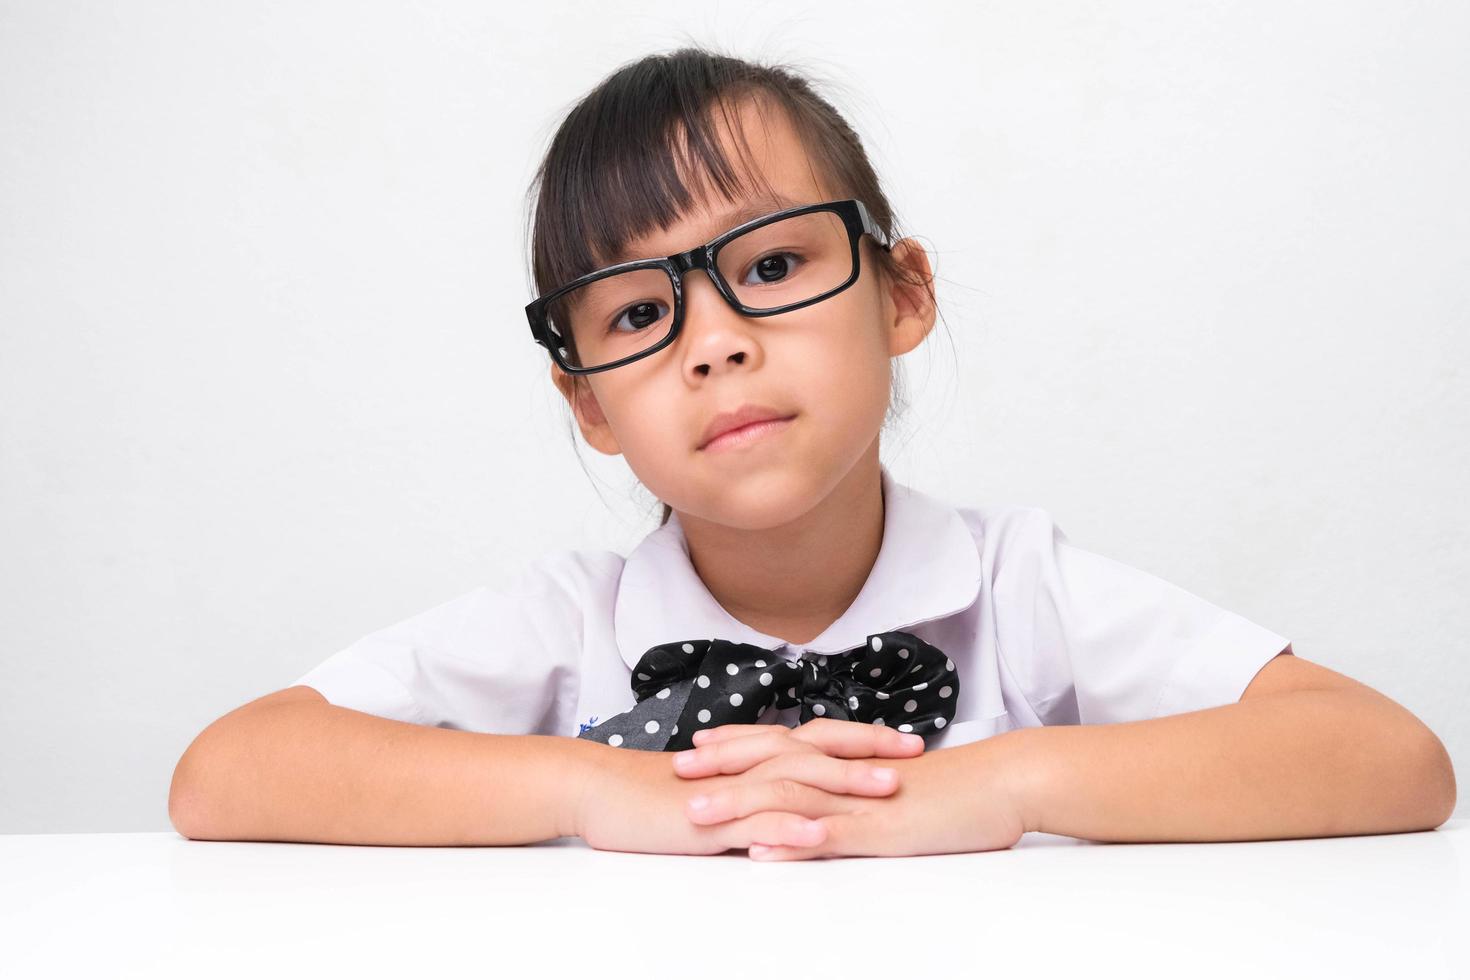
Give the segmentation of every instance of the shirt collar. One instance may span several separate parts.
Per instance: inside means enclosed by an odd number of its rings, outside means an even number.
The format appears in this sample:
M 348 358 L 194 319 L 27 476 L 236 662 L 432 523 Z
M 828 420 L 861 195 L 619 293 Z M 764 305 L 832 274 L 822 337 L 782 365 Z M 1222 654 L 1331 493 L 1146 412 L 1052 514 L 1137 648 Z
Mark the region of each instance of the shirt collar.
M 884 534 L 877 559 L 856 599 L 840 617 L 810 643 L 797 645 L 803 650 L 820 654 L 838 653 L 862 646 L 871 634 L 901 629 L 962 611 L 973 604 L 981 586 L 981 564 L 974 537 L 961 515 L 949 504 L 897 482 L 886 467 L 880 464 L 884 500 Z M 775 650 L 787 641 L 761 632 L 733 618 L 710 594 L 690 562 L 687 541 L 675 512 L 666 523 L 648 534 L 626 559 L 619 582 L 614 611 L 614 629 L 620 655 L 631 669 L 652 646 L 681 640 L 718 638 Z

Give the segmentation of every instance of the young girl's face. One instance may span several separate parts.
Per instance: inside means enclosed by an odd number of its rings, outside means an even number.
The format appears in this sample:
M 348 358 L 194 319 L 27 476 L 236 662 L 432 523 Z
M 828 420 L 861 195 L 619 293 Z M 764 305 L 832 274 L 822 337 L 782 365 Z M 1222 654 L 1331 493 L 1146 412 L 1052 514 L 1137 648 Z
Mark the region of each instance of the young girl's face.
M 552 378 L 571 402 L 584 438 L 600 452 L 623 455 L 642 484 L 681 515 L 742 529 L 774 528 L 798 518 L 824 499 L 861 459 L 869 456 L 876 474 L 878 437 L 890 398 L 890 359 L 915 348 L 933 326 L 936 310 L 925 288 L 887 280 L 878 270 L 873 239 L 862 236 L 860 277 L 846 290 L 801 310 L 749 319 L 727 305 L 705 273 L 693 269 L 685 277 L 683 329 L 675 342 L 653 355 L 612 370 L 583 376 L 589 389 L 572 396 L 571 379 L 553 363 Z M 699 204 L 668 228 L 629 242 L 619 260 L 669 255 L 701 245 L 749 217 L 730 219 L 742 206 L 759 206 L 757 214 L 852 196 L 827 185 L 782 111 L 766 111 L 746 102 L 739 116 L 757 174 L 732 202 L 698 178 Z M 772 408 L 792 420 L 753 443 L 714 453 L 699 448 L 713 416 L 748 404 Z M 927 281 L 930 272 L 925 252 L 910 238 L 893 245 L 893 257 Z M 727 159 L 741 159 L 729 130 L 722 132 Z M 764 201 L 764 185 L 785 200 Z

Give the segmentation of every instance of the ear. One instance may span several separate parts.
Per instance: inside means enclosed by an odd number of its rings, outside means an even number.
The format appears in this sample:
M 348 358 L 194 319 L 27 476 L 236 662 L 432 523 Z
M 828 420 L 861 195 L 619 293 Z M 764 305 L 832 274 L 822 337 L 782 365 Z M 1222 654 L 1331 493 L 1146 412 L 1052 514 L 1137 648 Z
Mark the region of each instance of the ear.
M 552 383 L 569 403 L 584 438 L 590 446 L 607 455 L 619 455 L 622 451 L 588 382 L 577 383 L 576 378 L 566 373 L 553 361 L 550 366 Z
M 914 238 L 904 238 L 892 245 L 891 254 L 903 273 L 899 278 L 884 276 L 881 280 L 886 291 L 885 304 L 890 320 L 889 340 L 890 356 L 898 356 L 915 349 L 935 325 L 937 309 L 933 288 L 933 276 L 926 252 Z

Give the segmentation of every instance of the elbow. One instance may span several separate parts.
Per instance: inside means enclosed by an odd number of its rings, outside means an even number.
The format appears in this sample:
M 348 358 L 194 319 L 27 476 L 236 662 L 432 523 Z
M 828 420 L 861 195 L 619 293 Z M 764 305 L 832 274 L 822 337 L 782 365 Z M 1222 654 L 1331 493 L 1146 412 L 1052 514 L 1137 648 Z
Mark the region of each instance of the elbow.
M 1457 787 L 1452 760 L 1443 743 L 1428 727 L 1423 726 L 1415 756 L 1417 771 L 1421 774 L 1418 784 L 1421 788 L 1419 799 L 1424 821 L 1423 830 L 1435 829 L 1450 819 L 1454 812 L 1457 801 Z
M 168 798 L 168 815 L 173 828 L 187 839 L 231 839 L 221 835 L 221 815 L 230 812 L 229 804 L 220 802 L 231 793 L 228 776 L 241 768 L 241 742 L 248 744 L 251 736 L 249 730 L 240 730 L 239 725 L 254 714 L 255 706 L 270 702 L 309 698 L 301 693 L 312 689 L 295 687 L 287 690 L 295 693 L 292 698 L 284 697 L 285 692 L 278 692 L 237 708 L 206 726 L 193 740 L 176 764 L 171 781 Z
M 170 786 L 167 806 L 169 820 L 176 832 L 189 839 L 204 839 L 203 802 L 197 781 L 193 774 L 194 764 L 190 752 L 186 751 L 175 767 Z
M 209 768 L 204 750 L 207 746 L 209 729 L 197 736 L 180 758 L 173 772 L 168 797 L 167 807 L 170 823 L 179 834 L 190 839 L 212 839 L 209 833 L 209 793 L 205 784 L 208 778 Z

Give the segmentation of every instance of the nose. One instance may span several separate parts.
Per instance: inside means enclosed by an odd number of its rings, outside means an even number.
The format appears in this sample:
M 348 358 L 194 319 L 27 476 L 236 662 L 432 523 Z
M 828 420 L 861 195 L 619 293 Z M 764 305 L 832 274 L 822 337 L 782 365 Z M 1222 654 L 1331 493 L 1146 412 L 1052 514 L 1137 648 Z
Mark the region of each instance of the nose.
M 730 364 L 745 364 L 756 348 L 749 328 L 751 321 L 736 310 L 729 304 L 704 269 L 689 269 L 684 275 L 682 341 L 687 369 L 703 377 Z

